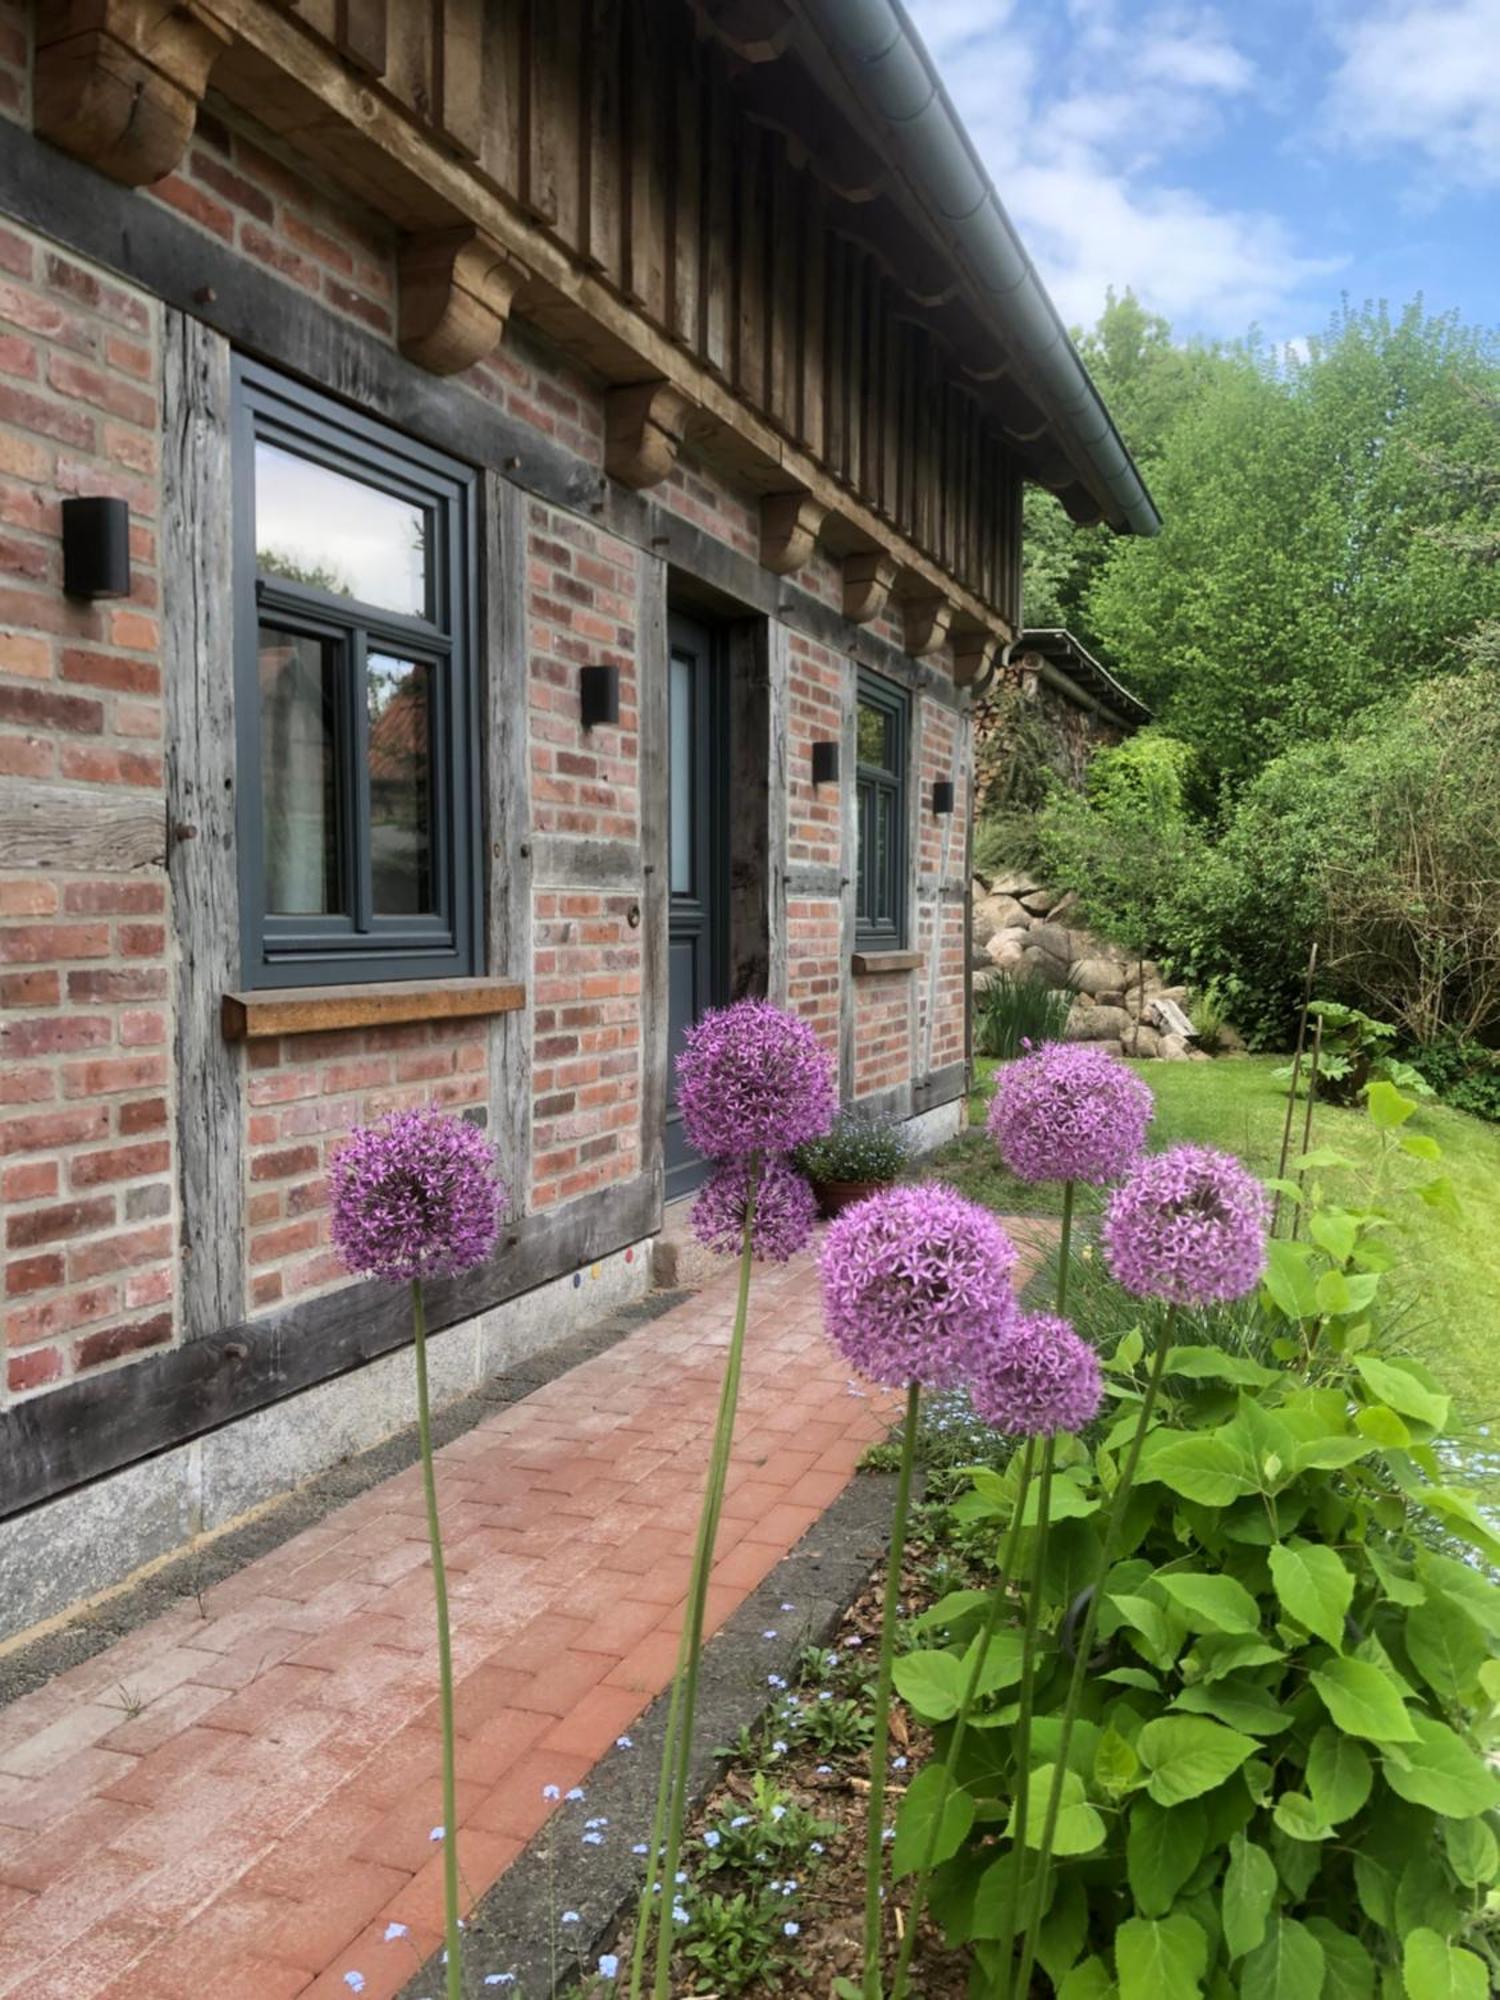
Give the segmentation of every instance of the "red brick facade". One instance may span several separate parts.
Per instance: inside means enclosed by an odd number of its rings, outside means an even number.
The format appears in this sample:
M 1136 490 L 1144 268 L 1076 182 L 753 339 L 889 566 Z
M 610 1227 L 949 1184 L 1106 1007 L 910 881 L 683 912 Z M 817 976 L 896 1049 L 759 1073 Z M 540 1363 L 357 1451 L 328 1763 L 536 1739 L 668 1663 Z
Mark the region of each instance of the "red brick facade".
M 4 1399 L 12 1402 L 179 1342 L 183 1222 L 177 1136 L 182 1100 L 195 1086 L 173 1066 L 178 941 L 164 865 L 74 873 L 63 837 L 54 856 L 0 873 L 0 1145 L 5 1238 Z M 81 821 L 118 794 L 138 795 L 165 818 L 161 605 L 182 580 L 160 574 L 164 307 L 150 296 L 17 224 L 0 229 L 0 784 L 53 787 Z M 532 499 L 525 505 L 525 674 L 532 834 L 537 838 L 529 964 L 486 968 L 527 985 L 530 1073 L 529 1142 L 516 1210 L 531 1216 L 642 1175 L 646 1046 L 661 1024 L 643 1017 L 646 949 L 640 893 L 548 880 L 545 843 L 589 840 L 642 848 L 640 548 L 600 529 L 588 513 Z M 834 1051 L 854 1049 L 846 1093 L 889 1100 L 964 1060 L 962 903 L 935 901 L 937 881 L 962 888 L 967 726 L 952 703 L 913 695 L 912 820 L 918 848 L 910 931 L 923 965 L 854 980 L 844 884 L 853 870 L 844 787 L 811 783 L 811 744 L 846 738 L 857 668 L 832 642 L 786 630 L 786 826 L 771 870 L 787 884 L 781 985 Z M 346 1283 L 330 1248 L 325 1182 L 330 1157 L 351 1127 L 395 1106 L 431 1102 L 500 1116 L 491 1096 L 497 1023 L 484 1019 L 293 1035 L 241 1045 L 246 1317 L 269 1313 Z M 283 285 L 393 346 L 396 308 L 393 232 L 332 198 L 217 115 L 204 115 L 181 167 L 146 195 Z M 520 326 L 461 385 L 594 467 L 603 463 L 603 394 Z M 117 494 L 131 504 L 133 585 L 128 602 L 80 605 L 62 594 L 59 501 L 78 492 Z M 744 559 L 759 555 L 758 495 L 735 489 L 687 449 L 655 500 Z M 585 734 L 578 725 L 578 667 L 592 662 L 619 669 L 620 721 Z M 24 109 L 24 51 L 14 6 L 0 7 L 0 115 Z M 836 617 L 839 565 L 819 551 L 793 583 Z M 937 775 L 960 782 L 952 830 L 926 808 Z M 863 630 L 893 653 L 899 627 L 884 617 Z

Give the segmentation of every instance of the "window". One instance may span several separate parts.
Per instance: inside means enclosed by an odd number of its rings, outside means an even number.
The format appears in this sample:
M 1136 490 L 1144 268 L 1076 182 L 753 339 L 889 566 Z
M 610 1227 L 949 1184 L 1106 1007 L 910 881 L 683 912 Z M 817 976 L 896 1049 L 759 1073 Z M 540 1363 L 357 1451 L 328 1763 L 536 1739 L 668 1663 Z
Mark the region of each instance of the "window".
M 235 586 L 242 913 L 245 983 L 268 986 L 467 974 L 478 969 L 477 705 L 471 661 L 474 475 L 469 469 L 251 363 L 239 362 L 235 374 Z
M 902 691 L 874 676 L 862 673 L 859 678 L 856 734 L 858 859 L 857 864 L 857 946 L 863 950 L 896 950 L 904 947 L 906 927 L 906 768 L 909 703 Z

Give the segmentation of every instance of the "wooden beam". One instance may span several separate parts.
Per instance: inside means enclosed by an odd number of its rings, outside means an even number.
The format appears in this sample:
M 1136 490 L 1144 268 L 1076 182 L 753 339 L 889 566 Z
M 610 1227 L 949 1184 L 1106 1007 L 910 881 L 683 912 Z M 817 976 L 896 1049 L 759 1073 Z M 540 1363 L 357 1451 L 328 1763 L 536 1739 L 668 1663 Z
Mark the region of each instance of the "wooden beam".
M 59 873 L 122 873 L 165 864 L 168 824 L 160 801 L 123 796 L 120 790 L 7 779 L 0 801 L 0 868 L 42 868 Z
M 374 77 L 383 76 L 387 62 L 387 0 L 338 0 L 335 41 L 340 53 L 355 67 Z
M 57 0 L 37 10 L 33 95 L 34 132 L 118 182 L 135 187 L 155 182 L 173 170 L 185 154 L 215 58 L 230 44 L 231 30 L 210 0 L 185 0 L 145 6 L 140 0 Z
M 670 1053 L 668 1039 L 669 1003 L 669 713 L 667 565 L 658 554 L 642 551 L 637 558 L 637 612 L 635 670 L 639 746 L 640 846 L 644 880 L 641 935 L 641 1000 L 642 1040 L 640 1154 L 644 1176 L 659 1206 L 663 1196 Z
M 410 1344 L 410 1307 L 405 1288 L 370 1279 L 248 1319 L 229 1323 L 209 1337 L 143 1357 L 127 1368 L 95 1372 L 0 1411 L 0 1459 L 6 1474 L 0 1489 L 0 1520 L 213 1430 Z M 644 1175 L 503 1226 L 499 1244 L 489 1261 L 459 1278 L 432 1280 L 425 1289 L 429 1330 L 437 1333 L 641 1240 L 660 1227 L 660 1193 Z
M 787 575 L 803 568 L 811 556 L 820 529 L 829 511 L 827 505 L 803 490 L 768 494 L 762 498 L 760 510 L 760 562 L 776 575 Z
M 894 560 L 883 552 L 860 550 L 844 558 L 842 569 L 842 606 L 844 616 L 859 624 L 868 623 L 883 613 L 898 568 Z
M 701 13 L 720 40 L 748 63 L 757 64 L 775 61 L 787 48 L 795 25 L 795 18 L 784 0 L 700 0 Z
M 909 596 L 901 601 L 906 650 L 915 658 L 921 658 L 939 649 L 944 642 L 954 611 L 952 601 L 942 595 Z
M 685 395 L 663 379 L 614 388 L 606 394 L 606 430 L 605 469 L 610 476 L 637 490 L 656 484 L 672 470 L 679 452 L 690 405 Z
M 511 979 L 444 979 L 430 983 L 417 980 L 355 983 L 343 985 L 225 992 L 221 1005 L 222 1033 L 227 1042 L 434 1020 L 487 1017 L 520 1010 L 525 1004 L 525 986 Z
M 237 788 L 231 515 L 224 498 L 232 491 L 230 347 L 221 335 L 170 309 L 164 323 L 162 567 L 173 586 L 164 594 L 163 643 L 167 756 L 167 816 L 175 832 L 167 856 L 175 942 L 174 1074 L 182 1081 L 177 1096 L 177 1164 L 181 1217 L 180 1316 L 182 1337 L 195 1341 L 239 1320 L 246 1310 L 246 1179 L 242 1061 L 219 1035 L 214 998 L 239 978 L 240 930 L 236 810 Z
M 399 345 L 404 355 L 436 374 L 457 374 L 494 350 L 501 339 L 513 295 L 528 274 L 523 266 L 480 230 L 462 224 L 456 228 L 403 239 L 399 254 Z
M 962 689 L 973 686 L 989 668 L 999 647 L 999 640 L 992 631 L 970 629 L 952 632 L 951 639 L 955 684 Z

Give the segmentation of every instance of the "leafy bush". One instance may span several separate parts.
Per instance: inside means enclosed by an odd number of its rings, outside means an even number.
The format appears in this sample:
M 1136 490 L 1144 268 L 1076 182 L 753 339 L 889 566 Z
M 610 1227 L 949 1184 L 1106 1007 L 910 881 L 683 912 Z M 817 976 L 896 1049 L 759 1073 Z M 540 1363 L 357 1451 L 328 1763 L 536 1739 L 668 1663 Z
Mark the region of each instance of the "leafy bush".
M 977 1055 L 1009 1061 L 1022 1053 L 1024 1043 L 1036 1044 L 1060 1038 L 1067 1022 L 1072 994 L 1056 990 L 1030 972 L 1017 975 L 1000 972 L 974 994 L 974 1044 Z
M 910 1146 L 903 1132 L 895 1125 L 853 1112 L 841 1114 L 828 1134 L 797 1149 L 793 1156 L 796 1167 L 814 1183 L 834 1182 L 893 1183 L 903 1174 L 910 1156 Z
M 1394 1054 L 1395 1028 L 1356 1009 L 1333 1001 L 1315 1001 L 1306 1011 L 1320 1025 L 1316 1039 L 1316 1095 L 1341 1106 L 1356 1103 L 1372 1081 L 1382 1080 L 1425 1098 L 1436 1094 L 1417 1068 Z M 1291 1080 L 1296 1066 L 1291 1063 L 1271 1073 L 1279 1080 Z M 1305 1083 L 1311 1074 L 1311 1051 L 1304 1063 L 1301 1081 Z
M 1471 1040 L 1449 1037 L 1423 1047 L 1414 1047 L 1407 1052 L 1412 1066 L 1420 1072 L 1443 1103 L 1493 1122 L 1500 1122 L 1500 1053 Z
M 1384 1210 L 1332 1207 L 1316 1191 L 1317 1155 L 1282 1193 L 1305 1210 L 1303 1238 L 1274 1240 L 1259 1310 L 1274 1338 L 1258 1353 L 1224 1351 L 1180 1327 L 1124 1516 L 1125 1534 L 1103 1584 L 1098 1642 L 1067 1756 L 1037 1958 L 1065 2000 L 1313 2000 L 1482 1999 L 1500 1983 L 1500 1821 L 1500 1587 L 1454 1549 L 1500 1564 L 1500 1536 L 1467 1496 L 1439 1483 L 1449 1399 L 1424 1367 L 1381 1351 L 1375 1341 L 1385 1284 L 1396 1266 Z M 1081 1602 L 1099 1568 L 1102 1520 L 1146 1391 L 1147 1339 L 1132 1325 L 1103 1361 L 1114 1410 L 1091 1439 L 1059 1441 L 1039 1599 L 1041 1640 L 1027 1771 L 1014 1769 L 1022 1633 L 1002 1625 L 982 1658 L 980 1696 L 944 1807 L 940 1763 L 919 1772 L 897 1817 L 895 1873 L 914 1873 L 938 1824 L 932 1910 L 951 1941 L 973 1948 L 976 1995 L 1008 1991 L 1007 1910 L 1029 1900 L 1028 1868 L 1055 1771 Z M 899 1691 L 947 1749 L 990 1594 L 961 1590 L 934 1607 L 896 1675 Z M 994 1550 L 1008 1532 L 1019 1484 L 1017 1465 L 978 1470 L 958 1510 Z M 1402 1131 L 1415 1106 L 1386 1083 L 1374 1084 L 1368 1112 L 1390 1152 L 1431 1161 L 1434 1142 Z M 1007 1842 L 1022 1784 L 1032 1805 L 1024 1854 Z M 1012 1572 L 1032 1574 L 1024 1527 Z M 1438 1178 L 1418 1190 L 1431 1201 L 1447 1191 Z

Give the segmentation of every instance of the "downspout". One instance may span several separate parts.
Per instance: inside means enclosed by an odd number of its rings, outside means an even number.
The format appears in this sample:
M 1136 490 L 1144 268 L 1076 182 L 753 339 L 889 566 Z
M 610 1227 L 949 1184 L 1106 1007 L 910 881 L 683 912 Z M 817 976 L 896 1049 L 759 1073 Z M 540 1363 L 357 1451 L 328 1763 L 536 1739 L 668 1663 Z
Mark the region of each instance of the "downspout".
M 1083 480 L 1114 527 L 1149 536 L 1159 531 L 1160 517 L 986 173 L 902 7 L 894 0 L 800 0 L 800 9 L 853 84 L 858 97 L 886 123 L 914 193 L 948 236 L 982 300 L 1060 429 Z

